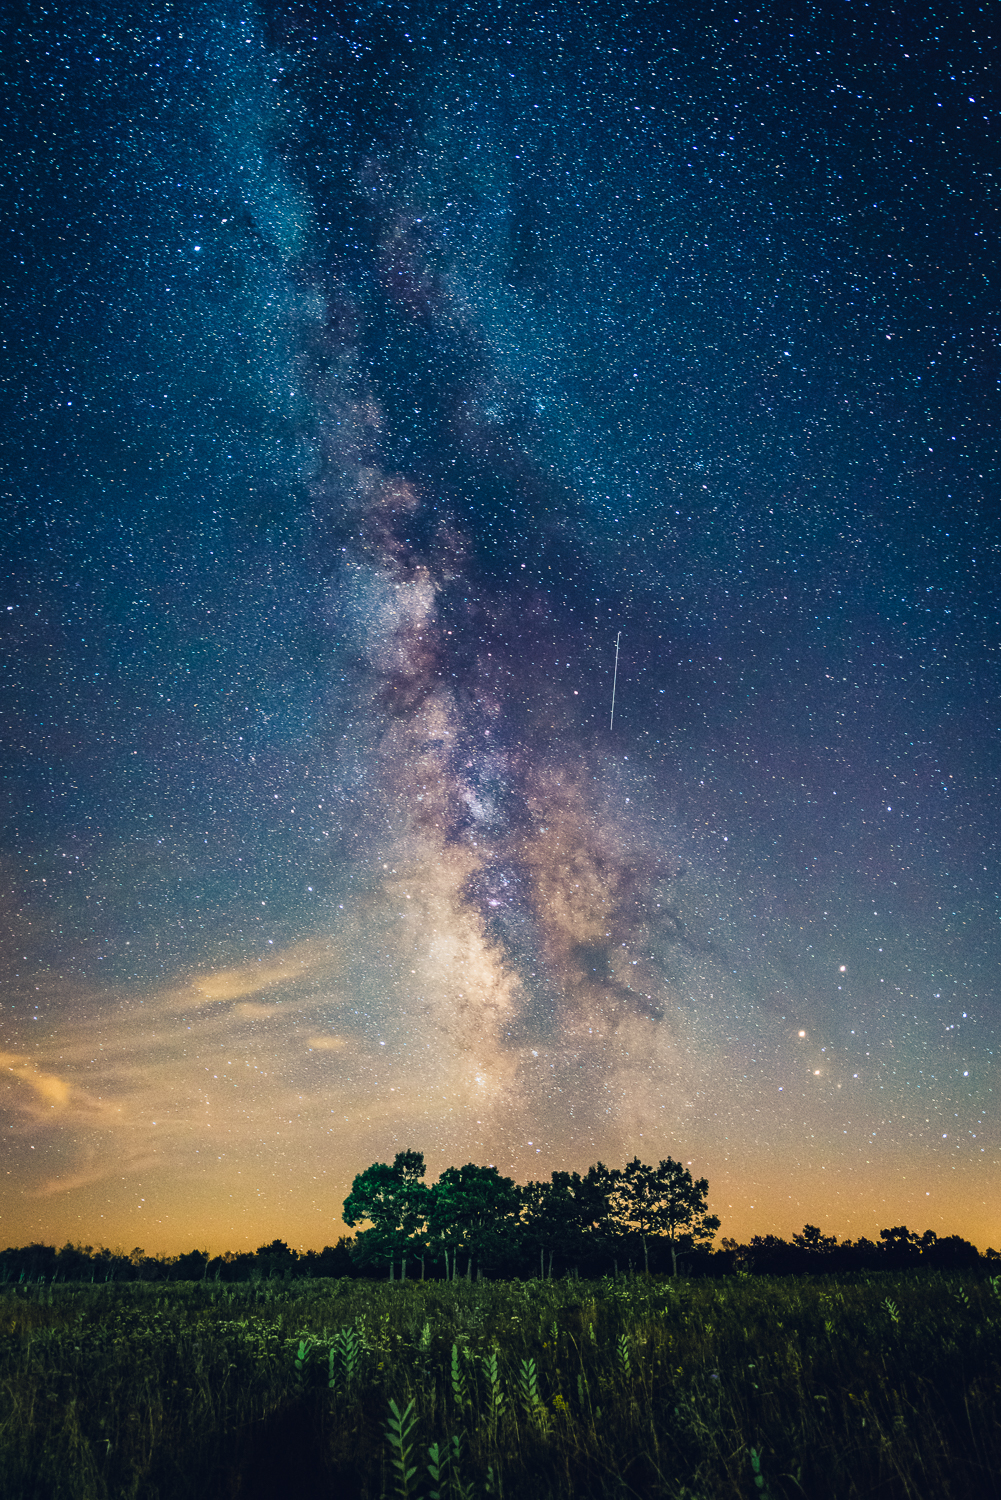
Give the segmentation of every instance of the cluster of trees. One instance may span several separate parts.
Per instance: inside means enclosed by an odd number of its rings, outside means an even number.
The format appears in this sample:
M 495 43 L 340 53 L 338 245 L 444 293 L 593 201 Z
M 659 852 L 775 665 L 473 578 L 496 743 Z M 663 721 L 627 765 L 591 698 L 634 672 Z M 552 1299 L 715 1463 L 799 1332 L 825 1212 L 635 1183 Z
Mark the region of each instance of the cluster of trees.
M 552 1275 L 554 1259 L 559 1270 L 604 1268 L 641 1259 L 648 1273 L 652 1250 L 656 1262 L 668 1258 L 674 1275 L 680 1258 L 710 1244 L 721 1221 L 707 1210 L 708 1181 L 694 1178 L 683 1165 L 669 1158 L 652 1167 L 635 1158 L 621 1170 L 597 1163 L 584 1174 L 555 1172 L 549 1180 L 520 1186 L 491 1166 L 467 1165 L 447 1168 L 434 1185 L 426 1185 L 424 1154 L 409 1150 L 397 1154 L 392 1164 L 375 1163 L 357 1176 L 342 1209 L 345 1225 L 368 1224 L 354 1239 L 351 1252 L 360 1265 L 382 1263 L 393 1280 L 397 1262 L 404 1280 L 410 1259 L 418 1259 L 423 1277 L 427 1260 L 444 1264 L 445 1278 L 456 1278 L 461 1268 L 471 1278 L 474 1267 L 509 1274 L 527 1263 L 539 1266 L 539 1276 Z

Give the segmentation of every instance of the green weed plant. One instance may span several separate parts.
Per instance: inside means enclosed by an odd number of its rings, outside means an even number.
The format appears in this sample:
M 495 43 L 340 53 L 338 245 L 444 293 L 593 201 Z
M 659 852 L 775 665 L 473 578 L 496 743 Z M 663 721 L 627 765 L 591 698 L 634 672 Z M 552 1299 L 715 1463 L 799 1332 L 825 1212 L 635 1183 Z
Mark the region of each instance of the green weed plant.
M 10 1286 L 0 1289 L 0 1494 L 8 1500 L 186 1500 L 219 1495 L 259 1499 L 253 1454 L 269 1443 L 280 1463 L 290 1412 L 310 1436 L 313 1492 L 366 1500 L 486 1500 L 583 1500 L 618 1497 L 712 1500 L 734 1497 L 943 1500 L 1001 1496 L 1001 1281 L 925 1271 L 848 1279 L 735 1277 L 720 1281 L 633 1277 L 513 1283 L 306 1281 L 215 1286 L 210 1283 Z

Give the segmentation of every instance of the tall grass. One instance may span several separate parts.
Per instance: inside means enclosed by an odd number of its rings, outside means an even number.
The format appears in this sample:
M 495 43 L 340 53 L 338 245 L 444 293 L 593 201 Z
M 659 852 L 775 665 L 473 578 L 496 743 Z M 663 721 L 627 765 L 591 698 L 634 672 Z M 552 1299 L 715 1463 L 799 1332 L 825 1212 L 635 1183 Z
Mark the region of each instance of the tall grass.
M 171 1500 L 205 1496 L 250 1500 L 287 1493 L 439 1500 L 659 1496 L 690 1500 L 730 1497 L 1001 1497 L 1001 1284 L 964 1274 L 875 1275 L 853 1281 L 735 1277 L 725 1281 L 645 1280 L 380 1284 L 322 1280 L 223 1287 L 206 1284 L 13 1287 L 0 1291 L 0 1492 L 6 1500 Z

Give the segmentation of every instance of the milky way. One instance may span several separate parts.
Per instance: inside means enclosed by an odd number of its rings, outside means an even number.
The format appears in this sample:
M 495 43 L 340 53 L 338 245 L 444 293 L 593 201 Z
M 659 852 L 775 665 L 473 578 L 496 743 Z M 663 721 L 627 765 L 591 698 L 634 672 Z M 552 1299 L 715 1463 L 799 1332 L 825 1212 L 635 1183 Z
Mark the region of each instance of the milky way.
M 410 1146 L 441 1166 L 491 1160 L 515 1177 L 672 1154 L 706 1176 L 725 1232 L 870 1234 L 897 1222 L 997 1244 L 998 469 L 993 47 L 983 19 L 799 14 L 791 24 L 707 6 L 674 19 L 647 7 L 211 4 L 26 20 L 5 72 L 13 170 L 5 439 L 4 722 L 2 1121 L 9 1152 L 0 1235 L 165 1248 L 332 1242 L 353 1174 Z

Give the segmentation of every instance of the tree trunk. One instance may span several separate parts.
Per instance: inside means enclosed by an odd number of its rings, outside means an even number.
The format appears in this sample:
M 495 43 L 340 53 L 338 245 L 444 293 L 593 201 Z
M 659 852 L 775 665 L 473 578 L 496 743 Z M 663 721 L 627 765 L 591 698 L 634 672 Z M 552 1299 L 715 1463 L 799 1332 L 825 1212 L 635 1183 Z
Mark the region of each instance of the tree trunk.
M 540 1280 L 545 1279 L 545 1270 L 544 1247 L 540 1244 Z
M 389 1263 L 389 1281 L 393 1282 L 395 1278 L 394 1276 L 395 1264 L 395 1257 L 391 1255 Z
M 467 1265 L 466 1279 L 471 1282 L 473 1275 L 473 1265 L 474 1259 L 472 1254 L 470 1253 Z
M 552 1279 L 552 1268 L 553 1252 L 550 1248 L 548 1270 L 548 1279 Z
M 648 1243 L 646 1235 L 642 1235 L 642 1239 L 644 1251 L 645 1269 L 645 1276 L 649 1276 Z
M 675 1278 L 677 1274 L 677 1255 L 675 1243 L 672 1239 L 671 1243 L 672 1275 Z
M 404 1253 L 401 1258 L 401 1272 L 400 1281 L 406 1281 L 407 1263 L 407 1257 Z

